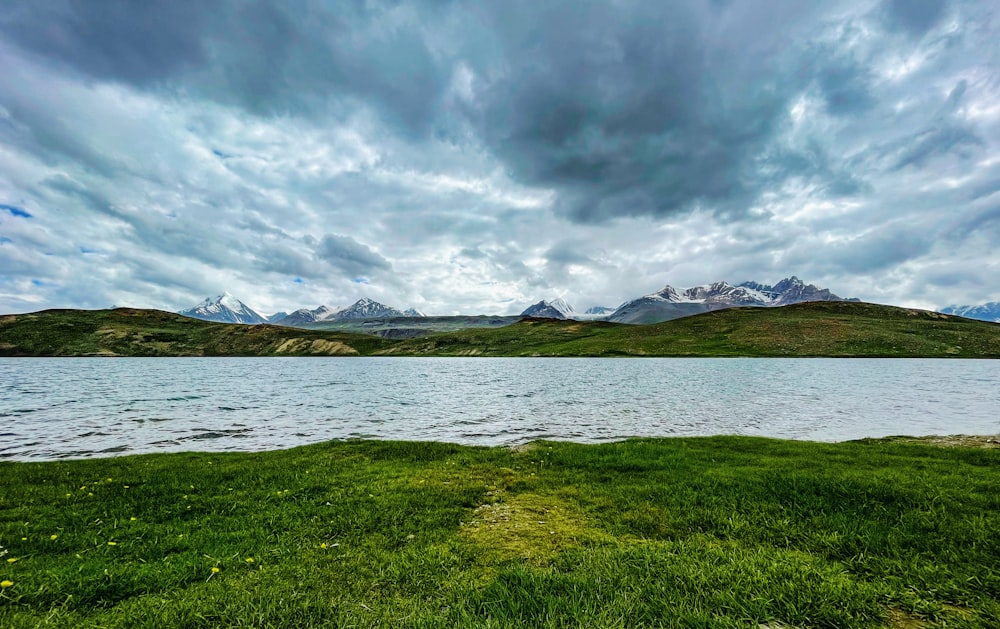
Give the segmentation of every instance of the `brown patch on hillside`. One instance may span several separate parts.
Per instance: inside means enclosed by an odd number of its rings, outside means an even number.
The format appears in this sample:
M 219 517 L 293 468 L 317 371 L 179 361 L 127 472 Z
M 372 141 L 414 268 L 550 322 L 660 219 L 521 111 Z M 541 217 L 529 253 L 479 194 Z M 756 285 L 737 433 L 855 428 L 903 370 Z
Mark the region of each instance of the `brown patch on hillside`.
M 359 352 L 353 348 L 339 341 L 333 341 L 322 339 L 291 338 L 284 341 L 275 349 L 275 353 L 280 354 L 337 355 L 357 355 Z
M 1000 448 L 1000 435 L 931 435 L 929 436 L 895 436 L 878 439 L 866 439 L 861 441 L 891 441 L 901 443 L 911 443 L 942 446 L 943 447 L 990 448 Z

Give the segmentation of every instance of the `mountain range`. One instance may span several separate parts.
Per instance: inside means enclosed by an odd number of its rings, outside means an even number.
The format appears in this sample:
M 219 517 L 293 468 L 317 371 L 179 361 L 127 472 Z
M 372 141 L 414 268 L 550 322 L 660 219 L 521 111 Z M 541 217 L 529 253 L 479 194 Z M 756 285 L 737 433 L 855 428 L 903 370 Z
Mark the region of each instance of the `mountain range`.
M 314 309 L 302 308 L 291 313 L 279 312 L 269 317 L 260 314 L 229 293 L 226 292 L 213 298 L 208 298 L 196 306 L 179 312 L 183 316 L 209 321 L 229 323 L 254 324 L 269 323 L 293 327 L 319 322 L 333 322 L 360 319 L 407 317 L 424 317 L 424 313 L 412 308 L 402 311 L 367 298 L 363 298 L 348 306 L 332 308 L 322 305 Z
M 584 320 L 605 320 L 613 322 L 638 324 L 659 322 L 710 311 L 743 306 L 772 307 L 815 301 L 860 301 L 856 298 L 843 298 L 824 288 L 820 288 L 792 276 L 772 285 L 749 281 L 734 285 L 724 281 L 682 289 L 668 285 L 657 292 L 628 301 L 615 308 L 594 306 L 581 313 L 561 298 L 538 301 L 521 312 L 520 317 Z M 303 308 L 290 313 L 280 312 L 268 317 L 260 314 L 227 292 L 179 313 L 188 317 L 217 322 L 251 324 L 269 323 L 292 327 L 309 327 L 317 323 L 339 323 L 371 319 L 426 318 L 425 314 L 413 308 L 400 310 L 365 297 L 348 306 L 329 307 L 322 305 L 314 309 Z M 976 306 L 949 306 L 940 312 L 985 321 L 1000 322 L 1000 301 Z
M 811 301 L 860 301 L 855 298 L 851 299 L 842 298 L 825 289 L 806 283 L 794 276 L 782 280 L 773 286 L 752 282 L 745 282 L 735 286 L 723 281 L 680 290 L 668 285 L 658 292 L 628 301 L 612 311 L 608 308 L 596 306 L 589 309 L 583 314 L 577 313 L 562 299 L 544 300 L 533 305 L 522 312 L 522 316 L 546 317 L 560 319 L 591 319 L 599 317 L 613 322 L 626 323 L 654 323 L 709 311 L 741 306 L 754 306 L 771 307 Z

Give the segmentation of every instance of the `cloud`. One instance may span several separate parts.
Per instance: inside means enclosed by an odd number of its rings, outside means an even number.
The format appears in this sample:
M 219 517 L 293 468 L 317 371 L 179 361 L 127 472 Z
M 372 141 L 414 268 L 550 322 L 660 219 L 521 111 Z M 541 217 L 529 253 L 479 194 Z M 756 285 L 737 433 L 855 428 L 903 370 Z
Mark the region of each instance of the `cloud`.
M 907 31 L 916 35 L 922 35 L 938 23 L 946 12 L 947 4 L 946 0 L 888 0 L 885 4 L 886 11 L 889 23 L 893 26 Z
M 222 1 L 210 5 L 193 1 L 136 3 L 125 0 L 109 0 L 97 11 L 81 2 L 65 1 L 31 6 L 15 2 L 0 12 L 0 33 L 23 49 L 90 78 L 113 81 L 145 89 L 163 90 L 177 84 L 198 95 L 264 115 L 315 112 L 325 115 L 361 104 L 373 106 L 393 123 L 411 133 L 426 134 L 450 74 L 437 64 L 421 32 L 417 10 L 393 3 L 297 3 Z
M 316 247 L 316 255 L 337 270 L 348 276 L 355 277 L 368 275 L 386 271 L 391 271 L 392 267 L 388 260 L 372 249 L 350 237 L 336 234 L 326 234 Z

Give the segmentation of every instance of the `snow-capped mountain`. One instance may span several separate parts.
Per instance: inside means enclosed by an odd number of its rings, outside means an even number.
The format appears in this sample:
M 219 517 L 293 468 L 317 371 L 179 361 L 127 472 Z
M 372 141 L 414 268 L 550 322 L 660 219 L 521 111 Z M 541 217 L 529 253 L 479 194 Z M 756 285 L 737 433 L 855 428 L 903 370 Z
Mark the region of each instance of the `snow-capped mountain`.
M 584 314 L 598 316 L 609 315 L 615 311 L 616 309 L 612 307 L 602 306 L 592 306 L 586 310 Z
M 331 309 L 323 304 L 315 309 L 302 308 L 291 313 L 279 320 L 282 325 L 293 327 L 299 325 L 317 322 L 329 319 L 337 313 L 344 309 L 338 308 Z
M 530 306 L 522 312 L 520 316 L 525 317 L 539 317 L 561 319 L 570 319 L 575 318 L 576 313 L 570 305 L 561 298 L 550 300 L 543 300 Z
M 989 302 L 989 303 L 979 305 L 949 306 L 941 309 L 941 313 L 955 315 L 967 318 L 1000 323 L 1000 302 Z
M 745 282 L 736 286 L 723 282 L 689 288 L 680 291 L 669 285 L 660 291 L 625 303 L 609 316 L 607 320 L 624 323 L 653 323 L 719 309 L 742 306 L 753 306 L 772 307 L 808 301 L 858 301 L 854 299 L 844 299 L 824 289 L 805 283 L 793 276 L 785 279 L 772 286 L 753 282 Z
M 179 312 L 181 315 L 209 321 L 229 323 L 252 324 L 266 323 L 266 319 L 258 313 L 230 294 L 226 292 L 214 298 L 208 298 L 196 306 Z
M 301 308 L 290 313 L 279 312 L 269 317 L 264 317 L 227 292 L 214 298 L 209 298 L 197 306 L 178 312 L 182 315 L 209 321 L 248 324 L 269 323 L 292 327 L 305 326 L 314 323 L 326 321 L 340 321 L 354 319 L 404 317 L 425 317 L 423 313 L 411 307 L 405 312 L 364 297 L 348 307 L 339 306 L 333 308 L 323 305 L 313 309 Z
M 773 286 L 763 285 L 756 282 L 744 282 L 738 286 L 751 289 L 761 293 L 772 301 L 762 305 L 782 305 L 812 301 L 860 301 L 856 298 L 842 298 L 834 294 L 828 289 L 821 289 L 812 284 L 806 284 L 794 276 L 793 276 L 782 280 Z
M 367 298 L 362 298 L 353 304 L 334 313 L 323 320 L 332 321 L 337 321 L 353 319 L 400 317 L 405 316 L 403 312 L 397 309 Z

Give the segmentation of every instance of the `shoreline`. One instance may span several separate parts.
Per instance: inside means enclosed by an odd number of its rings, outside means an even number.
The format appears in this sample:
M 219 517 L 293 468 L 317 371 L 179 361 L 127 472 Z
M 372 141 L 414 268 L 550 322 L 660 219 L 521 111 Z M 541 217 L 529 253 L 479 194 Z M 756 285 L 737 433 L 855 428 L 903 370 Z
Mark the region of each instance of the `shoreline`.
M 435 440 L 372 438 L 367 437 L 332 439 L 271 449 L 249 450 L 173 450 L 138 452 L 109 452 L 91 456 L 20 459 L 0 456 L 0 465 L 21 463 L 36 464 L 106 460 L 150 456 L 192 456 L 245 455 L 290 452 L 298 449 L 330 445 L 376 443 L 401 443 L 505 450 L 515 453 L 529 452 L 550 443 L 555 443 L 579 446 L 596 446 L 634 442 L 664 442 L 721 438 L 744 439 L 759 439 L 790 443 L 834 445 L 841 444 L 873 444 L 884 443 L 918 445 L 928 445 L 945 448 L 1000 449 L 1000 433 L 978 435 L 966 434 L 893 435 L 828 441 L 754 435 L 720 434 L 712 435 L 632 436 L 596 441 L 576 441 L 569 439 L 540 439 L 508 444 L 471 444 L 452 441 Z

